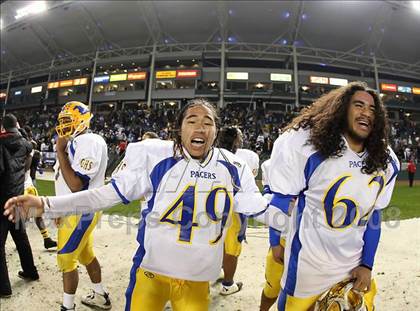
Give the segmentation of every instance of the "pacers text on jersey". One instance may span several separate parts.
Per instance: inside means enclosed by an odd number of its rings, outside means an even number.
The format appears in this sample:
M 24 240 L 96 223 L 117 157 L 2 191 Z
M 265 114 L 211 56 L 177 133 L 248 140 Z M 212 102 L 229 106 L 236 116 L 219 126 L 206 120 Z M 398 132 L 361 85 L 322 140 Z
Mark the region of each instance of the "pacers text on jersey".
M 191 171 L 190 173 L 191 178 L 200 178 L 209 179 L 213 180 L 216 179 L 216 175 L 217 174 L 208 172 L 202 171 Z

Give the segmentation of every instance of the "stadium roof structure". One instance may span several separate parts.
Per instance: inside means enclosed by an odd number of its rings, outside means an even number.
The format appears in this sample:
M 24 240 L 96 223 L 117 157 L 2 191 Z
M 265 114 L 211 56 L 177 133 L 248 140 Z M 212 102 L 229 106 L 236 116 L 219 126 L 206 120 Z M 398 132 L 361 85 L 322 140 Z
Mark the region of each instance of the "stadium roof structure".
M 227 54 L 245 58 L 289 60 L 294 48 L 299 62 L 357 68 L 371 67 L 375 61 L 380 72 L 420 79 L 420 12 L 414 10 L 410 1 L 46 1 L 46 11 L 38 14 L 31 13 L 16 20 L 17 10 L 31 2 L 27 1 L 2 1 L 0 6 L 2 23 L 1 36 L 1 49 L 0 82 L 4 82 L 12 70 L 14 78 L 37 74 L 48 73 L 49 68 L 92 62 L 96 55 L 101 59 L 130 56 L 134 57 L 150 53 L 154 47 L 158 53 L 208 52 L 219 53 L 222 41 Z

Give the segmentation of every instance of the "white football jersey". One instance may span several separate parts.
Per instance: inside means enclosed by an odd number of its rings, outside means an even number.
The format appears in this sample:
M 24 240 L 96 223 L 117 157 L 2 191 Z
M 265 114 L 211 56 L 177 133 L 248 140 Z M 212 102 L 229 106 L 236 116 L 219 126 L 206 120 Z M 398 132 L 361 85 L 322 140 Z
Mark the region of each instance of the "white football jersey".
M 68 142 L 67 150 L 68 152 L 68 157 L 72 168 L 79 177 L 83 180 L 84 184 L 83 190 L 97 188 L 104 185 L 105 175 L 107 164 L 108 155 L 107 154 L 107 146 L 105 140 L 99 135 L 92 133 L 86 133 L 77 136 L 72 140 Z M 59 161 L 57 161 L 54 167 L 55 173 L 55 189 L 56 195 L 63 195 L 71 192 L 62 175 L 59 166 Z
M 134 267 L 141 267 L 146 270 L 178 279 L 197 281 L 208 281 L 218 278 L 222 264 L 224 239 L 232 211 L 249 215 L 263 211 L 267 206 L 267 201 L 261 196 L 251 171 L 244 161 L 227 151 L 214 148 L 202 163 L 189 157 L 186 151 L 184 157 L 174 156 L 173 141 L 146 140 L 141 142 L 129 144 L 125 157 L 114 174 L 111 182 L 124 204 L 145 196 L 147 207 L 143 211 L 137 239 L 140 244 L 134 258 Z
M 269 173 L 269 185 L 274 194 L 271 204 L 283 208 L 292 196 L 299 198 L 292 212 L 289 231 L 286 238 L 285 268 L 281 283 L 287 294 L 298 297 L 307 297 L 320 294 L 345 278 L 350 276 L 350 271 L 360 264 L 364 242 L 363 237 L 370 216 L 374 209 L 383 209 L 389 204 L 400 164 L 393 151 L 390 149 L 391 160 L 386 171 L 375 174 L 362 174 L 361 169 L 367 152 L 358 153 L 352 151 L 343 137 L 347 148 L 341 157 L 324 159 L 307 141 L 309 137 L 309 131 L 301 129 L 297 131 L 292 130 L 285 133 L 276 140 L 271 157 L 271 165 Z
M 269 170 L 271 162 L 270 158 L 261 164 L 261 169 L 262 173 L 261 178 L 262 176 L 262 184 L 264 188 L 264 190 L 270 190 L 269 187 L 270 182 L 269 181 Z M 267 187 L 269 188 L 266 188 Z
M 272 193 L 269 184 L 270 184 L 268 175 L 269 173 L 271 163 L 271 159 L 268 159 L 261 164 L 262 176 L 263 194 Z M 271 247 L 277 246 L 280 244 L 281 232 L 282 231 L 277 230 L 272 227 L 269 227 L 269 242 Z M 287 223 L 288 219 L 286 219 L 285 223 Z
M 32 179 L 30 175 L 30 170 L 27 170 L 25 173 L 24 189 L 26 190 L 27 189 L 34 186 L 33 183 Z
M 33 183 L 32 179 L 30 175 L 30 169 L 28 169 L 25 173 L 24 189 L 26 190 L 26 189 L 34 186 Z M 32 150 L 30 154 L 30 155 L 32 158 L 35 152 L 35 150 Z
M 250 167 L 252 172 L 255 178 L 258 174 L 259 166 L 259 158 L 258 154 L 251 150 L 245 149 L 237 149 L 236 153 L 234 154 L 244 161 Z

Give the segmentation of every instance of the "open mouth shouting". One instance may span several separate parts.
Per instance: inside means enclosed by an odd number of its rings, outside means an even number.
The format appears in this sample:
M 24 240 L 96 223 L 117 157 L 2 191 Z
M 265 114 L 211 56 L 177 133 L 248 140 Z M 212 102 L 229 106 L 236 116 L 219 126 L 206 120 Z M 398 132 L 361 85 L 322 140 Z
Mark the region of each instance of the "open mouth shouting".
M 370 132 L 372 126 L 370 121 L 368 119 L 364 118 L 358 118 L 357 120 L 356 118 L 356 123 L 361 130 L 366 132 Z
M 191 141 L 192 146 L 198 148 L 199 148 L 205 145 L 205 140 L 202 138 L 192 138 Z
M 188 141 L 188 145 L 189 147 L 187 149 L 191 157 L 196 159 L 200 159 L 206 156 L 206 154 L 208 151 L 208 139 L 204 138 L 201 134 L 200 136 L 194 136 Z

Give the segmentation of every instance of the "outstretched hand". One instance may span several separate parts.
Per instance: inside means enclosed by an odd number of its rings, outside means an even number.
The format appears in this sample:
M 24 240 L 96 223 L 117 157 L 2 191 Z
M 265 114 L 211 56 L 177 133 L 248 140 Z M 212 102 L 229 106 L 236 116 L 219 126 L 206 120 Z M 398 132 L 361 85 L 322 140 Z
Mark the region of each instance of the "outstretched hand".
M 15 197 L 10 199 L 5 203 L 4 210 L 3 214 L 8 218 L 8 220 L 16 223 L 20 220 L 25 220 L 32 217 L 38 217 L 42 215 L 44 211 L 43 203 L 41 197 L 30 195 L 23 195 Z

